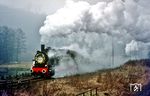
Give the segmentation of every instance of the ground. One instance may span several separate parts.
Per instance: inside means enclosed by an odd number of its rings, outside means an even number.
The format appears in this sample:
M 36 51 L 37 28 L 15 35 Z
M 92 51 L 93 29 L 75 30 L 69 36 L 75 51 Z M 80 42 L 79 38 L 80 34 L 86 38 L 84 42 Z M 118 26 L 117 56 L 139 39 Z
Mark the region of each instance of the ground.
M 138 83 L 142 84 L 143 88 L 149 83 L 150 77 L 149 72 L 150 74 L 149 61 L 150 60 L 137 60 L 133 61 L 130 61 L 123 65 L 117 68 L 113 69 L 101 70 L 96 72 L 83 74 L 61 78 L 49 79 L 37 82 L 31 84 L 29 88 L 25 89 L 23 89 L 23 88 L 14 92 L 16 96 L 74 96 L 79 93 L 87 90 L 93 88 L 97 87 L 99 96 L 135 96 L 135 94 L 142 94 L 142 92 L 140 93 L 131 92 L 129 89 L 129 85 L 132 83 Z M 142 95 L 140 96 L 144 96 L 146 95 Z M 88 96 L 90 95 L 85 95 Z
M 32 64 L 32 62 L 22 62 L 18 64 L 18 63 L 5 64 L 0 64 L 1 69 L 2 67 L 15 68 L 30 68 Z

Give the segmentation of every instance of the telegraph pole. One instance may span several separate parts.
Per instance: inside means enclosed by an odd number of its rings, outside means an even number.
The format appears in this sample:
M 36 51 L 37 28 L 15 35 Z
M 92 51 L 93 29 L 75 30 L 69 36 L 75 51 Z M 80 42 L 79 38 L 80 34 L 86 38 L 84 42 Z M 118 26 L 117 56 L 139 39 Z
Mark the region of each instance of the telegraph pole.
M 114 65 L 114 41 L 113 43 L 114 39 L 113 41 L 113 35 L 111 33 L 112 39 L 112 43 L 111 41 L 112 45 L 112 57 L 111 61 L 112 59 L 112 63 L 111 67 L 115 66 Z

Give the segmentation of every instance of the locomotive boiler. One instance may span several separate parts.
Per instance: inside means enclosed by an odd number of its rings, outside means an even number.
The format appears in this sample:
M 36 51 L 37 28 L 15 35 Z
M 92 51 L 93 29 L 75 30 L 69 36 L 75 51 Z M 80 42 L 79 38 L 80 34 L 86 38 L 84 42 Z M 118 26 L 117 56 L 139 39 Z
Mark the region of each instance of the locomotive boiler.
M 36 52 L 35 57 L 34 55 L 33 63 L 31 67 L 31 74 L 34 76 L 48 77 L 52 77 L 55 73 L 54 66 L 54 64 L 53 64 L 55 60 L 54 58 L 49 58 L 48 55 L 48 51 L 52 48 L 49 47 L 45 48 L 45 45 L 41 45 L 41 50 Z

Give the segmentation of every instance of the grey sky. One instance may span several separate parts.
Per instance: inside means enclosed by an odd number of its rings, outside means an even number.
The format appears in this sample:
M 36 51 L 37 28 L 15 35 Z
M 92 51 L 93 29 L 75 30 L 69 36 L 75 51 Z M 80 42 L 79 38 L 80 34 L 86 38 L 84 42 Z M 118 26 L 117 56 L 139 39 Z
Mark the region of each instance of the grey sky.
M 27 37 L 26 41 L 27 47 L 26 46 L 27 50 L 26 55 L 24 59 L 24 60 L 28 60 L 31 61 L 33 56 L 38 48 L 40 47 L 40 40 L 39 29 L 43 24 L 44 19 L 45 21 L 46 15 L 38 14 L 34 14 L 31 12 L 18 9 L 13 8 L 9 8 L 6 6 L 4 6 L 0 5 L 0 26 L 8 26 L 10 28 L 21 28 L 26 34 L 26 39 Z
M 35 13 L 42 14 L 48 14 L 53 13 L 58 9 L 64 6 L 66 0 L 0 0 L 0 5 L 3 5 L 11 8 L 15 8 L 19 9 L 17 8 L 21 9 Z M 101 0 L 81 0 L 84 1 L 88 1 L 89 3 L 93 3 L 93 4 L 99 1 L 103 1 Z M 78 0 L 72 0 L 75 1 L 80 1 Z M 111 1 L 109 0 L 104 0 L 107 1 Z
M 0 4 L 11 8 L 24 9 L 22 10 L 30 11 L 36 13 L 40 13 L 41 15 L 41 13 L 45 14 L 45 13 L 47 14 L 55 12 L 56 10 L 64 5 L 65 0 L 0 0 Z

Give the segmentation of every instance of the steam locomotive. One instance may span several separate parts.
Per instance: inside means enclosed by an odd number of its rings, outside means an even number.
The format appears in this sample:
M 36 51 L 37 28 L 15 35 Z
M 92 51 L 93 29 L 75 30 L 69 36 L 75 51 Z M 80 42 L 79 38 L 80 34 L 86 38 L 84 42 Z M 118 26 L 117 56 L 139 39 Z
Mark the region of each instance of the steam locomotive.
M 57 61 L 53 58 L 49 58 L 48 55 L 48 51 L 52 48 L 49 47 L 45 48 L 45 45 L 41 45 L 41 51 L 37 51 L 34 57 L 32 66 L 31 67 L 31 75 L 35 76 L 48 77 L 52 77 L 55 73 L 54 66 L 53 62 L 54 64 L 54 61 Z

